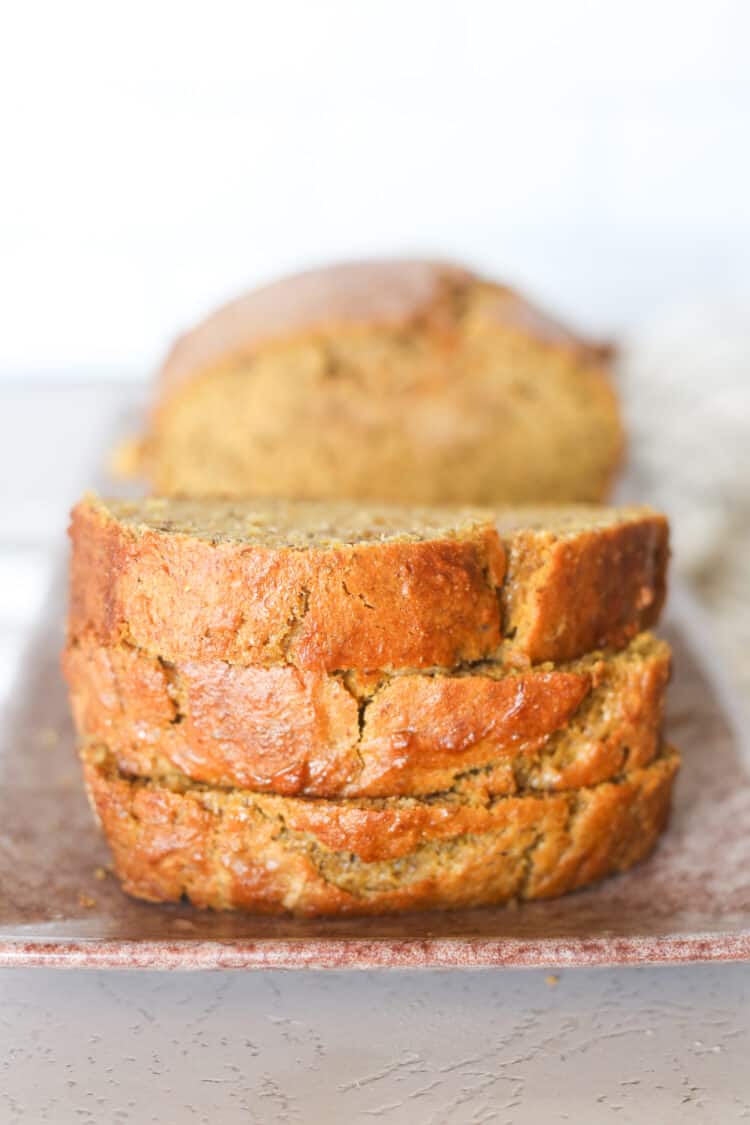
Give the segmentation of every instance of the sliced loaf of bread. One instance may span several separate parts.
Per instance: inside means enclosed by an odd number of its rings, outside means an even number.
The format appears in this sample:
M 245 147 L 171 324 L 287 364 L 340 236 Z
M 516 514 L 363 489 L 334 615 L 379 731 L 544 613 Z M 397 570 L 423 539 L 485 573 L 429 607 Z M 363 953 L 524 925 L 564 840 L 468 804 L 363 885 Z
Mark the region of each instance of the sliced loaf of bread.
M 339 265 L 293 277 L 246 295 L 219 310 L 178 340 L 162 367 L 148 432 L 128 463 L 148 476 L 155 491 L 169 495 L 289 496 L 324 500 L 345 498 L 413 503 L 506 503 L 599 501 L 605 498 L 622 454 L 623 436 L 606 350 L 579 338 L 513 292 L 449 264 L 426 261 L 377 261 Z

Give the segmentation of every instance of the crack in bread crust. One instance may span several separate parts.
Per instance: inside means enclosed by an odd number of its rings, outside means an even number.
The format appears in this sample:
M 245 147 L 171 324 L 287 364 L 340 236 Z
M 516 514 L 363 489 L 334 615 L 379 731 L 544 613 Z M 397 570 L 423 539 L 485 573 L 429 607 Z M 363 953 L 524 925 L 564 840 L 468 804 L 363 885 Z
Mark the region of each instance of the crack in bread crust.
M 559 895 L 631 866 L 649 854 L 666 823 L 673 780 L 680 763 L 676 752 L 667 750 L 649 766 L 624 773 L 619 779 L 573 793 L 492 798 L 478 804 L 461 801 L 421 801 L 411 798 L 339 803 L 265 797 L 238 791 L 226 793 L 195 785 L 182 789 L 119 774 L 105 749 L 84 750 L 83 763 L 88 791 L 114 854 L 118 874 L 129 892 L 158 902 L 188 897 L 195 905 L 272 912 L 291 910 L 302 914 L 355 913 L 477 905 Z
M 556 668 L 540 667 L 525 671 L 486 664 L 466 672 L 378 675 L 371 682 L 346 674 L 328 676 L 290 668 L 242 669 L 220 662 L 172 664 L 128 648 L 106 648 L 80 640 L 65 651 L 64 660 L 76 722 L 82 739 L 106 743 L 130 773 L 174 772 L 220 787 L 235 786 L 315 797 L 382 796 L 445 791 L 456 785 L 504 794 L 527 788 L 568 789 L 596 783 L 629 768 L 647 764 L 656 754 L 670 660 L 669 646 L 644 634 L 619 654 L 595 654 Z
M 289 661 L 289 655 L 293 650 L 295 638 L 302 632 L 307 615 L 310 609 L 311 590 L 304 586 L 298 591 L 298 604 L 292 610 L 287 622 L 287 630 L 281 638 L 280 646 L 285 662 Z

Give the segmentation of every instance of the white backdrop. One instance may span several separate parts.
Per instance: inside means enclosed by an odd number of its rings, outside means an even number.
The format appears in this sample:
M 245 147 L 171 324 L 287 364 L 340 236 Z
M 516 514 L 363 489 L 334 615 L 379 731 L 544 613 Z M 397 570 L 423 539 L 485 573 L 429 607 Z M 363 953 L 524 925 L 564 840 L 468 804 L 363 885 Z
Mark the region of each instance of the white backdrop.
M 252 282 L 336 256 L 422 252 L 452 255 L 520 284 L 586 329 L 617 332 L 641 326 L 684 302 L 750 295 L 750 5 L 740 0 L 454 2 L 411 0 L 269 0 L 265 2 L 31 3 L 6 4 L 0 46 L 0 375 L 141 376 L 154 365 L 173 333 L 211 305 Z

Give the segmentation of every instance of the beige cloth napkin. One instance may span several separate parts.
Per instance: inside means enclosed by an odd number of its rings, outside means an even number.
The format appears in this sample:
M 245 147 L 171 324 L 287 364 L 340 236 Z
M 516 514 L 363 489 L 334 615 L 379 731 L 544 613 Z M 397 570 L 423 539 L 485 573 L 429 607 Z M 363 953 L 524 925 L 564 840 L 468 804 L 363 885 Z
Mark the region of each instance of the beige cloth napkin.
M 630 469 L 623 488 L 626 495 L 652 503 L 669 513 L 673 531 L 673 567 L 698 593 L 716 626 L 716 636 L 735 682 L 745 696 L 750 696 L 750 330 L 749 301 L 718 305 L 704 303 L 676 310 L 644 330 L 622 351 L 619 383 L 631 436 Z

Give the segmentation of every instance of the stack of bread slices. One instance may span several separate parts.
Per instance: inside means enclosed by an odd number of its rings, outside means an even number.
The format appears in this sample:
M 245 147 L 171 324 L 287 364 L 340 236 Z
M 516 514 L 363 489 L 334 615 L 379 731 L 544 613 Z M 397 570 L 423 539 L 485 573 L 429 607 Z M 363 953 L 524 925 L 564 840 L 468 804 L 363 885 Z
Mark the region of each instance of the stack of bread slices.
M 651 851 L 666 821 L 679 756 L 662 741 L 662 707 L 670 660 L 668 646 L 645 631 L 657 621 L 664 597 L 669 535 L 664 517 L 646 508 L 479 509 L 394 507 L 360 502 L 155 499 L 114 503 L 87 496 L 74 511 L 70 614 L 65 663 L 88 791 L 126 891 L 155 902 L 187 898 L 198 906 L 309 914 L 358 913 L 466 906 L 556 896 L 633 865 Z

